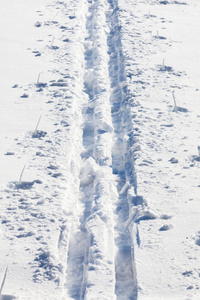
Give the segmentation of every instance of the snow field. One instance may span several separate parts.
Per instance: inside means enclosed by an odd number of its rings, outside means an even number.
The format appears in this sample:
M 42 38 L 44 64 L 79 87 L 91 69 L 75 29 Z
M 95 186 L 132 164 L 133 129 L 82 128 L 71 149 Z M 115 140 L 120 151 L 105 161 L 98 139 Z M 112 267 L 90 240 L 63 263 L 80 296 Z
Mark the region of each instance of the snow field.
M 130 211 L 132 218 L 139 225 L 130 224 L 135 242 L 135 251 L 139 299 L 150 299 L 156 297 L 163 299 L 182 299 L 188 297 L 192 299 L 198 299 L 199 287 L 197 279 L 199 266 L 196 255 L 199 249 L 194 243 L 194 233 L 198 232 L 199 222 L 194 211 L 199 211 L 198 200 L 198 179 L 199 165 L 194 159 L 199 141 L 198 126 L 199 126 L 198 103 L 199 94 L 197 82 L 193 75 L 197 73 L 192 61 L 198 61 L 198 56 L 186 57 L 188 49 L 186 45 L 188 23 L 194 32 L 191 36 L 195 36 L 196 20 L 189 19 L 189 15 L 192 10 L 189 2 L 184 5 L 180 3 L 169 3 L 165 5 L 155 2 L 148 5 L 144 3 L 137 7 L 134 2 L 126 7 L 126 1 L 119 1 L 119 16 L 122 26 L 121 36 L 124 58 L 125 72 L 132 101 L 130 108 L 134 130 L 133 135 L 136 142 L 132 148 L 134 160 L 135 171 L 137 175 L 137 195 L 142 197 L 130 198 Z M 175 91 L 177 105 L 184 108 L 186 112 L 173 112 L 173 102 L 172 91 Z M 135 20 L 134 26 L 130 26 L 130 17 Z M 164 68 L 162 72 L 162 62 L 165 57 Z M 193 275 L 189 276 L 186 270 L 190 270 Z M 192 5 L 199 5 L 196 1 Z
M 17 276 L 11 286 L 8 278 L 7 286 L 10 292 L 21 298 L 34 299 L 38 297 L 46 300 L 51 293 L 51 299 L 60 299 L 65 281 L 63 276 L 66 268 L 68 244 L 79 185 L 78 177 L 80 166 L 82 107 L 84 100 L 82 93 L 83 88 L 81 85 L 83 77 L 80 66 L 83 62 L 80 36 L 82 36 L 80 23 L 82 18 L 81 14 L 73 2 L 68 1 L 67 12 L 64 3 L 50 5 L 44 15 L 39 11 L 41 26 L 34 28 L 40 33 L 42 38 L 46 37 L 46 27 L 51 28 L 57 38 L 51 38 L 47 45 L 45 40 L 40 42 L 40 46 L 35 45 L 36 49 L 32 49 L 34 53 L 40 53 L 42 60 L 48 58 L 48 64 L 42 69 L 39 81 L 20 88 L 25 89 L 28 96 L 27 100 L 29 107 L 34 107 L 38 110 L 42 110 L 42 118 L 38 129 L 42 128 L 45 119 L 47 132 L 39 130 L 36 138 L 31 137 L 33 132 L 29 132 L 19 138 L 15 150 L 18 159 L 25 156 L 28 163 L 22 179 L 23 185 L 19 188 L 16 181 L 3 190 L 2 199 L 6 199 L 5 214 L 1 214 L 6 240 L 10 241 L 5 253 L 9 250 L 9 255 L 5 262 L 8 267 L 11 279 L 17 268 L 23 269 L 18 283 Z M 21 278 L 28 278 L 28 283 L 35 282 L 38 287 L 37 291 L 31 292 L 26 280 Z M 49 21 L 47 12 L 55 20 Z M 73 16 L 77 9 L 77 19 Z M 59 23 L 55 18 L 59 13 Z M 54 124 L 48 127 L 47 122 Z M 31 188 L 24 190 L 25 185 Z M 17 262 L 18 268 L 13 265 Z M 70 40 L 71 46 L 67 46 Z M 34 60 L 40 60 L 39 56 Z M 11 143 L 8 147 L 14 147 Z M 26 245 L 26 239 L 30 246 Z M 20 258 L 23 252 L 23 260 Z M 67 22 L 67 27 L 63 25 Z M 30 120 L 31 115 L 28 110 Z M 19 89 L 19 97 L 21 93 Z
M 2 67 L 1 112 L 1 139 L 0 160 L 2 164 L 0 198 L 1 202 L 0 231 L 2 264 L 0 269 L 2 277 L 8 265 L 8 270 L 3 291 L 3 299 L 189 299 L 198 299 L 200 266 L 198 260 L 200 240 L 199 207 L 199 165 L 197 147 L 199 143 L 199 102 L 198 71 L 195 66 L 198 62 L 198 2 L 161 1 L 93 0 L 74 1 L 70 0 L 53 2 L 20 0 L 17 6 L 9 0 L 3 5 L 2 15 L 8 14 L 10 5 L 12 16 L 0 32 L 5 49 L 1 50 Z M 8 33 L 12 23 L 17 24 L 16 53 L 10 46 L 14 37 Z M 188 39 L 196 48 L 191 55 Z M 173 92 L 179 109 L 174 109 Z M 192 34 L 188 33 L 188 27 L 192 29 Z M 21 13 L 26 7 L 26 15 Z M 17 54 L 16 64 L 13 57 Z

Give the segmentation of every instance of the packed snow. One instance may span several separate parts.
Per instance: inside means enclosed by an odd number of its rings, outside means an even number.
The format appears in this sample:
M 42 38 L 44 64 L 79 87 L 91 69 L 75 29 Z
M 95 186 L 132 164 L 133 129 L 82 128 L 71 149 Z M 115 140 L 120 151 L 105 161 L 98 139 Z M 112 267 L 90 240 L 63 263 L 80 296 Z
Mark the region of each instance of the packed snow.
M 159 299 L 182 300 L 200 300 L 200 132 L 200 49 L 199 20 L 200 4 L 198 0 L 163 1 L 157 0 L 67 0 L 61 1 L 39 0 L 0 0 L 0 76 L 1 80 L 0 95 L 0 199 L 1 203 L 0 224 L 1 263 L 0 268 L 0 296 L 2 300 L 57 300 L 80 299 L 155 300 Z

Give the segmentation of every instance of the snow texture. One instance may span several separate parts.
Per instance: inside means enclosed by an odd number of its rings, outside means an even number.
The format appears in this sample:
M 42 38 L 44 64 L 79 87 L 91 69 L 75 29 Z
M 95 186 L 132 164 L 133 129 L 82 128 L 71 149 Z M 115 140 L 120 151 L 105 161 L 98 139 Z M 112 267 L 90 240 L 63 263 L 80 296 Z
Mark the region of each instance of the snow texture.
M 199 19 L 200 3 L 196 0 L 175 1 L 143 0 L 67 0 L 61 1 L 39 0 L 0 1 L 0 76 L 1 80 L 0 95 L 0 197 L 1 289 L 0 296 L 2 300 L 18 299 L 23 300 L 113 299 L 122 300 L 190 299 L 195 300 L 200 299 L 200 264 L 199 260 L 200 244 L 200 185 L 199 180 L 200 158 L 200 86 L 200 55 Z

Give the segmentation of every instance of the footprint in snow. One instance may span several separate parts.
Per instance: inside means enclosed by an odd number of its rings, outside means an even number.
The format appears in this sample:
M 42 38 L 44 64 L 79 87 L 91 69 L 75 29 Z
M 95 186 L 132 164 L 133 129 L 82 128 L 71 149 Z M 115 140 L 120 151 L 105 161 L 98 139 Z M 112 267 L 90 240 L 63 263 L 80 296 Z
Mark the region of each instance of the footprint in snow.
M 42 184 L 42 181 L 38 180 L 33 180 L 35 181 L 22 181 L 12 182 L 9 184 L 10 188 L 18 189 L 27 190 L 31 189 L 35 183 L 40 184 Z
M 28 231 L 30 232 L 22 233 L 16 236 L 18 238 L 24 238 L 29 237 L 35 235 L 35 232 L 33 231 Z
M 21 98 L 28 98 L 30 96 L 26 93 L 25 92 L 22 96 L 21 94 Z
M 41 138 L 46 136 L 47 132 L 39 130 L 38 130 L 32 134 L 32 138 Z
M 35 50 L 31 52 L 36 55 L 34 56 L 36 57 L 41 56 L 41 53 L 39 51 L 35 51 Z
M 38 88 L 45 88 L 47 85 L 47 83 L 39 82 L 39 81 L 34 85 Z M 37 52 L 38 54 L 38 51 Z
M 5 155 L 9 156 L 16 155 L 14 154 L 16 153 L 12 152 L 9 151 L 5 153 Z
M 181 274 L 184 276 L 189 277 L 193 275 L 193 271 L 191 269 L 190 271 L 186 271 Z
M 178 159 L 177 159 L 173 157 L 168 161 L 171 162 L 173 164 L 174 164 L 178 163 Z
M 199 162 L 200 162 L 200 146 L 198 146 L 198 155 L 193 155 L 189 157 L 192 162 L 196 161 Z
M 34 26 L 38 28 L 42 26 L 42 23 L 38 21 L 39 22 L 36 22 Z
M 166 224 L 162 226 L 159 230 L 160 231 L 166 231 L 171 229 L 174 227 L 170 224 Z
M 27 190 L 32 188 L 35 182 L 33 181 L 31 182 L 25 181 L 21 182 L 16 182 L 15 185 L 15 189 L 20 189 Z
M 11 87 L 14 88 L 18 88 L 20 86 L 17 84 L 15 84 Z

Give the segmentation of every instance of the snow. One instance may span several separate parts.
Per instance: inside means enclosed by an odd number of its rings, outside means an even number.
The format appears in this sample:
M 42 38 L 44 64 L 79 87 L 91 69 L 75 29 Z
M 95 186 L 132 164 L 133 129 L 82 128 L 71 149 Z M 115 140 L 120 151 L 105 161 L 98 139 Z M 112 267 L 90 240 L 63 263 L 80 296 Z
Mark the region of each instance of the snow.
M 199 100 L 200 58 L 199 15 L 200 5 L 197 0 L 174 1 L 120 0 L 68 0 L 62 1 L 36 0 L 0 1 L 0 76 L 1 80 L 0 95 L 0 199 L 1 203 L 0 222 L 0 234 L 1 254 L 0 278 L 5 278 L 2 293 L 2 300 L 15 299 L 57 299 L 142 299 L 199 299 L 199 286 L 200 266 L 199 260 L 200 242 L 199 142 L 200 108 Z

